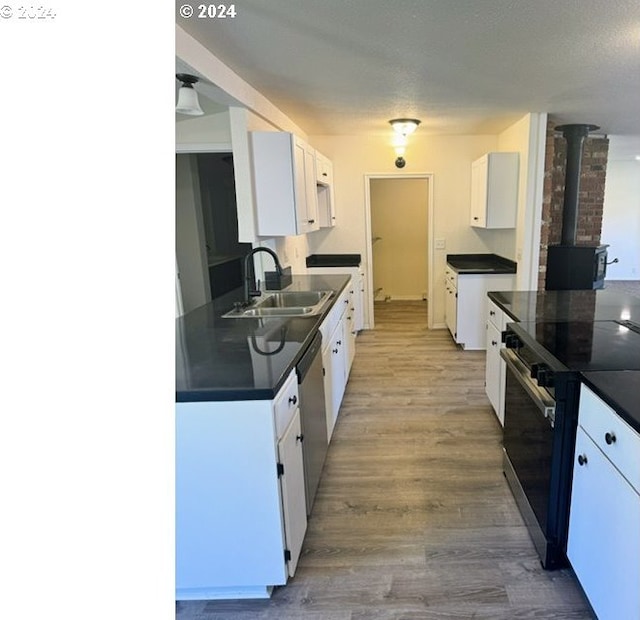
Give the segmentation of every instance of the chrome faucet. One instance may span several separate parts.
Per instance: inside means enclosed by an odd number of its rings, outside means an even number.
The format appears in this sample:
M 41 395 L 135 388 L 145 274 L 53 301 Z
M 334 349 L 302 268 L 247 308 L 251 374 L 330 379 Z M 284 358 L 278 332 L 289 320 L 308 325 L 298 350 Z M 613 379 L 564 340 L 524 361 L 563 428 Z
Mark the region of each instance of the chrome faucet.
M 282 275 L 282 267 L 276 254 L 270 248 L 260 246 L 251 250 L 245 257 L 244 272 L 245 270 L 245 288 L 244 290 L 245 304 L 249 306 L 252 302 L 252 298 L 257 297 L 261 295 L 260 286 L 260 280 L 256 286 L 255 273 L 253 262 L 253 256 L 259 252 L 265 252 L 271 255 L 274 261 L 276 271 L 278 275 Z

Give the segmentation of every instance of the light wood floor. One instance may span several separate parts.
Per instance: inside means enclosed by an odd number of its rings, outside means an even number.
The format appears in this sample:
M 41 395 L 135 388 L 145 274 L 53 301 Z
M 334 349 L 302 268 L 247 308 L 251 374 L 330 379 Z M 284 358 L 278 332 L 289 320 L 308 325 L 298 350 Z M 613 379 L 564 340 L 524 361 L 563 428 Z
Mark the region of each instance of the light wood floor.
M 177 603 L 178 620 L 292 619 L 335 620 L 377 619 L 500 620 L 533 619 L 573 620 L 594 618 L 570 571 L 545 572 L 541 566 L 501 470 L 501 430 L 484 393 L 484 353 L 458 350 L 445 330 L 427 331 L 426 302 L 376 302 L 376 329 L 360 333 L 352 373 L 329 451 L 295 578 L 285 587 L 277 588 L 269 601 L 220 601 Z

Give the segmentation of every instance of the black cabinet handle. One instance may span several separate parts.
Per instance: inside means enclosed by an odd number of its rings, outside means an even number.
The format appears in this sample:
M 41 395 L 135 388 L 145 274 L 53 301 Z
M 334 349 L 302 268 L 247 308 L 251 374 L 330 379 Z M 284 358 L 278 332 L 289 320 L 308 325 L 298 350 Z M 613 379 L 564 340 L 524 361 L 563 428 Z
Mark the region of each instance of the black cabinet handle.
M 297 397 L 298 396 L 294 395 L 288 399 L 289 404 L 291 405 L 295 405 L 297 402 Z
M 326 176 L 325 177 L 329 175 L 325 172 L 324 173 L 323 171 L 322 176 Z
M 498 342 L 497 344 L 497 341 L 493 340 L 491 342 L 492 346 L 495 346 L 493 347 L 497 346 Z
M 331 350 L 333 351 L 333 353 L 337 354 L 339 351 L 340 350 L 336 348 L 336 349 Z
M 580 466 L 583 466 L 588 463 L 587 462 L 588 460 L 586 455 L 582 455 L 582 454 L 578 456 L 578 462 Z
M 296 436 L 296 441 L 302 442 L 304 439 L 304 435 L 302 434 Z
M 336 343 L 337 345 L 341 345 L 342 343 L 341 339 L 340 341 L 339 339 Z
M 496 311 L 490 310 L 489 313 L 490 316 L 495 316 L 496 313 L 494 312 Z
M 616 437 L 614 433 L 610 433 L 608 431 L 605 435 L 605 440 L 608 445 L 611 445 L 616 442 Z

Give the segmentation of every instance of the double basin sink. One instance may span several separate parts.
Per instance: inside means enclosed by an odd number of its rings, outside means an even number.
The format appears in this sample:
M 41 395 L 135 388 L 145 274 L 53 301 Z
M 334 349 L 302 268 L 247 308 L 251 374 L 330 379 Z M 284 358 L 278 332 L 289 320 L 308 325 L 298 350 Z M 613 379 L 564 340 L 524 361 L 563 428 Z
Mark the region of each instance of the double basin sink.
M 325 305 L 333 295 L 333 291 L 279 291 L 266 293 L 250 306 L 239 306 L 224 314 L 222 318 L 256 318 L 279 317 L 314 316 L 321 313 Z

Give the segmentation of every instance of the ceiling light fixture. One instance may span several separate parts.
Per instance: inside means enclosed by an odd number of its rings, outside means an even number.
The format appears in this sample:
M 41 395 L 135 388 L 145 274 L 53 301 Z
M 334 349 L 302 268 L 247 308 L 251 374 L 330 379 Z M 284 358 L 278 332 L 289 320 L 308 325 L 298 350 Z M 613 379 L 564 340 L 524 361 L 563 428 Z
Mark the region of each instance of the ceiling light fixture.
M 389 121 L 394 131 L 402 135 L 406 136 L 412 134 L 417 128 L 421 121 L 417 119 L 405 118 L 397 118 Z
M 182 84 L 179 90 L 176 108 L 177 113 L 195 116 L 203 115 L 204 113 L 199 104 L 198 95 L 193 85 L 200 81 L 195 76 L 181 73 L 175 76 Z
M 406 161 L 404 158 L 407 142 L 407 136 L 413 133 L 417 128 L 421 120 L 406 118 L 391 119 L 389 122 L 396 133 L 393 142 L 396 155 L 395 166 L 398 168 L 402 168 L 406 165 Z

